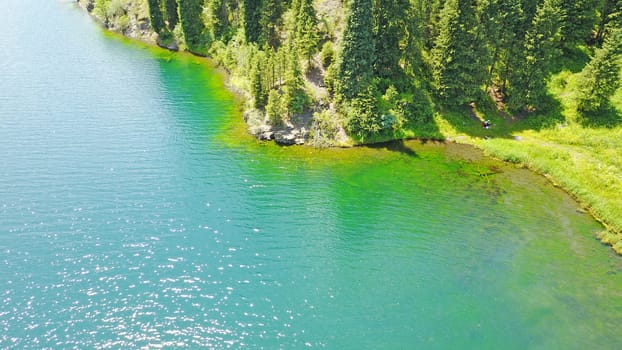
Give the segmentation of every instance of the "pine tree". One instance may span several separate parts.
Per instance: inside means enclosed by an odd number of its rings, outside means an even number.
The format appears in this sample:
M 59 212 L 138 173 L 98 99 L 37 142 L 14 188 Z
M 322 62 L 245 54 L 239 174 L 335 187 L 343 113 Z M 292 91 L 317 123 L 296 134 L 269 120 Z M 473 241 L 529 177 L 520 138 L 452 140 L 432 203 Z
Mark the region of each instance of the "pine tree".
M 178 14 L 178 10 L 177 1 L 175 0 L 164 0 L 165 4 L 166 16 L 168 22 L 168 26 L 169 30 L 173 30 L 179 21 Z
M 609 100 L 613 94 L 620 86 L 620 75 L 622 55 L 622 29 L 617 29 L 612 31 L 605 41 L 602 48 L 597 50 L 594 56 L 581 73 L 581 85 L 579 101 L 579 110 L 583 112 L 593 112 L 604 109 L 608 106 Z
M 294 37 L 298 53 L 301 57 L 309 61 L 318 48 L 319 40 L 317 15 L 313 6 L 313 0 L 300 0 L 294 1 L 293 5 L 298 7 L 293 9 L 296 17 L 295 20 L 296 24 Z
M 399 64 L 402 54 L 400 46 L 406 35 L 407 17 L 409 6 L 408 0 L 395 0 L 391 1 L 375 0 L 373 2 L 374 17 L 375 55 L 376 60 L 374 64 L 375 75 L 384 78 L 394 78 L 398 77 L 400 70 Z
M 521 55 L 527 26 L 525 22 L 525 15 L 523 11 L 523 5 L 521 0 L 490 0 L 481 3 L 480 14 L 481 22 L 486 44 L 488 49 L 486 66 L 488 66 L 488 72 L 487 85 L 491 85 L 505 93 L 508 76 L 512 74 L 515 63 Z
M 599 20 L 597 33 L 595 39 L 596 43 L 602 44 L 605 37 L 608 31 L 612 28 L 622 28 L 622 0 L 604 0 L 602 7 L 600 11 L 600 16 Z
M 209 0 L 206 5 L 206 27 L 210 30 L 212 34 L 215 39 L 222 39 L 225 34 L 227 30 L 228 24 L 228 18 L 224 0 Z
M 187 45 L 190 50 L 203 50 L 205 43 L 203 37 L 204 25 L 201 16 L 203 9 L 203 0 L 177 0 L 181 25 Z
M 353 0 L 349 12 L 341 43 L 341 49 L 338 58 L 335 82 L 335 90 L 337 98 L 349 100 L 359 95 L 361 92 L 366 91 L 374 75 L 374 69 L 373 67 L 375 60 L 373 34 L 372 11 L 372 0 Z
M 258 43 L 261 30 L 260 23 L 261 11 L 261 1 L 257 0 L 242 0 L 243 20 L 243 25 L 245 37 L 247 43 Z
M 531 28 L 526 35 L 522 65 L 517 68 L 511 78 L 509 96 L 509 105 L 511 109 L 534 108 L 541 104 L 546 93 L 546 82 L 549 76 L 553 60 L 560 55 L 558 48 L 561 37 L 560 28 L 563 16 L 559 4 L 559 0 L 545 0 L 537 9 Z
M 265 52 L 259 50 L 249 59 L 251 60 L 250 64 L 251 64 L 249 75 L 250 81 L 250 91 L 253 98 L 255 108 L 261 109 L 265 107 L 267 103 L 268 95 L 270 88 L 266 83 L 265 79 L 266 59 Z
M 256 0 L 259 4 L 259 32 L 256 41 L 258 45 L 262 47 L 267 44 L 272 48 L 276 48 L 279 44 L 279 34 L 278 29 L 281 24 L 281 20 L 285 5 L 284 0 Z
M 298 55 L 292 45 L 286 50 L 290 53 L 287 58 L 287 70 L 285 75 L 285 79 L 283 91 L 282 102 L 287 112 L 289 118 L 302 113 L 308 104 L 308 97 L 304 88 L 304 80 L 300 66 L 300 61 Z
M 475 0 L 447 0 L 441 13 L 440 24 L 440 31 L 431 54 L 433 79 L 439 97 L 447 103 L 459 105 L 477 100 L 481 94 L 481 86 L 485 79 L 485 68 L 482 61 L 485 54 L 481 40 L 478 36 L 479 29 L 475 11 Z
M 562 43 L 568 46 L 574 45 L 580 43 L 586 43 L 590 38 L 598 20 L 596 11 L 601 0 L 560 0 L 560 6 L 564 13 L 564 20 L 562 24 Z
M 156 33 L 160 33 L 165 27 L 165 25 L 161 9 L 158 0 L 148 0 L 149 13 L 150 17 L 150 22 L 152 27 Z

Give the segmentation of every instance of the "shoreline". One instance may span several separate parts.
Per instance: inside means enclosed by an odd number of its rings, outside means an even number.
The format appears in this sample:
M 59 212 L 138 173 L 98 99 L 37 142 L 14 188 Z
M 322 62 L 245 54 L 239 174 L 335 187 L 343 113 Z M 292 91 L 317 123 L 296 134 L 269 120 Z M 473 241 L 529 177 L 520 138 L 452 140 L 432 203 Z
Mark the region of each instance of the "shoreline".
M 234 101 L 248 133 L 254 138 L 260 142 L 270 141 L 282 146 L 294 145 L 315 148 L 321 148 L 308 143 L 310 125 L 286 125 L 285 127 L 275 128 L 259 118 L 256 112 L 247 106 L 249 99 L 248 94 L 232 83 L 233 78 L 229 71 L 209 56 L 197 54 L 190 51 L 179 51 L 160 45 L 154 37 L 158 35 L 149 27 L 153 40 L 144 39 L 149 36 L 130 35 L 126 33 L 107 26 L 105 22 L 87 9 L 86 5 L 81 0 L 76 0 L 76 4 L 100 25 L 105 30 L 125 38 L 143 43 L 149 46 L 157 47 L 170 52 L 186 53 L 204 61 L 222 78 L 224 86 L 234 97 Z M 414 137 L 397 138 L 381 137 L 373 142 L 361 143 L 341 143 L 330 147 L 343 148 L 388 144 L 396 142 L 417 140 L 423 142 L 432 141 L 446 144 L 450 143 L 469 146 L 482 151 L 486 156 L 527 169 L 545 178 L 554 186 L 562 190 L 574 199 L 581 208 L 603 226 L 603 231 L 595 235 L 604 245 L 608 245 L 617 253 L 622 255 L 622 227 L 618 227 L 603 215 L 599 214 L 588 201 L 564 184 L 563 177 L 555 176 L 534 164 L 534 160 L 526 159 L 511 159 L 499 149 L 482 144 L 489 139 L 469 135 L 462 132 L 455 135 L 443 135 L 445 139 L 426 139 Z M 527 150 L 527 146 L 522 146 L 516 141 L 517 148 Z

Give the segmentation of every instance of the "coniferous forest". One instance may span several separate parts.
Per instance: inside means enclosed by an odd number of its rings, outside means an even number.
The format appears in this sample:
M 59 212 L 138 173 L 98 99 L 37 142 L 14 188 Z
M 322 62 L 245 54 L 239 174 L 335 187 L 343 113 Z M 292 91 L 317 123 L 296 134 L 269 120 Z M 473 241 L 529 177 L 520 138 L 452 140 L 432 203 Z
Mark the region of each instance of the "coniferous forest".
M 525 114 L 546 109 L 551 103 L 547 90 L 547 82 L 553 72 L 561 70 L 564 59 L 584 53 L 593 57 L 585 69 L 579 105 L 580 110 L 590 113 L 607 107 L 608 100 L 618 87 L 622 42 L 619 31 L 622 26 L 622 1 L 616 0 L 397 0 L 389 1 L 367 0 L 147 0 L 148 19 L 161 45 L 212 57 L 232 74 L 234 84 L 250 96 L 251 114 L 275 127 L 302 120 L 312 123 L 315 143 L 332 143 L 341 130 L 358 142 L 415 136 L 435 136 L 429 125 L 435 112 L 443 109 L 495 105 L 504 114 Z M 123 0 L 95 0 L 91 7 L 109 17 L 128 3 Z
M 78 0 L 109 29 L 174 50 L 187 51 L 210 58 L 229 73 L 229 84 L 245 96 L 244 117 L 251 133 L 261 139 L 273 139 L 282 144 L 310 144 L 317 147 L 344 146 L 412 138 L 445 140 L 474 145 L 495 157 L 533 169 L 576 196 L 586 210 L 602 221 L 607 229 L 598 237 L 622 254 L 622 128 L 622 0 L 389 0 Z

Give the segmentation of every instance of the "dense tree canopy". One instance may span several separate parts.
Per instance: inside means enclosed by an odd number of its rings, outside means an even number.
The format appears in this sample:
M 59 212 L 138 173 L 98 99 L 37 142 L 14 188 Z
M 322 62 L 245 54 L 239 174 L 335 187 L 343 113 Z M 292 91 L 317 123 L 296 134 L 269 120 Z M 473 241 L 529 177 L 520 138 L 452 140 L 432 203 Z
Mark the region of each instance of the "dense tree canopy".
M 622 53 L 622 29 L 616 29 L 606 39 L 602 49 L 597 50 L 594 56 L 582 72 L 582 87 L 580 92 L 579 109 L 584 112 L 593 112 L 607 107 L 609 99 L 620 86 L 620 76 Z
M 375 51 L 372 16 L 372 0 L 353 0 L 350 9 L 343 35 L 339 57 L 338 57 L 335 88 L 336 93 L 340 98 L 347 99 L 351 99 L 356 97 L 364 91 L 366 91 L 371 82 L 374 75 Z
M 317 110 L 332 108 L 325 116 L 337 117 L 349 133 L 364 138 L 379 133 L 389 133 L 416 121 L 429 122 L 433 105 L 453 108 L 488 99 L 490 93 L 499 107 L 511 112 L 538 110 L 547 104 L 547 83 L 562 57 L 583 52 L 596 52 L 581 74 L 580 108 L 584 111 L 593 111 L 604 107 L 619 85 L 620 32 L 622 27 L 622 0 L 347 0 L 147 0 L 152 28 L 162 36 L 167 35 L 186 43 L 190 50 L 212 55 L 242 82 L 243 89 L 249 93 L 253 107 L 267 114 L 272 122 L 281 123 L 307 111 L 312 105 Z M 95 10 L 107 18 L 118 11 L 111 0 L 95 0 Z

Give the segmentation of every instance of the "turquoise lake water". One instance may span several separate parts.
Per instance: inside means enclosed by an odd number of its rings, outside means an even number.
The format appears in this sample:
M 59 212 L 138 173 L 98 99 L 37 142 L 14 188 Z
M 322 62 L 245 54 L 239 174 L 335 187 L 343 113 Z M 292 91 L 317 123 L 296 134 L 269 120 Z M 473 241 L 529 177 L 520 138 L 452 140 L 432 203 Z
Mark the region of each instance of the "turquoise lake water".
M 617 349 L 622 317 L 622 260 L 593 237 L 603 227 L 579 210 L 579 205 L 540 176 L 483 157 L 477 151 L 459 146 L 414 142 L 346 150 L 315 150 L 303 147 L 285 148 L 256 142 L 241 132 L 240 115 L 220 76 L 200 59 L 150 48 L 107 34 L 71 2 L 5 0 L 2 7 L 0 65 L 0 349 L 138 348 L 291 349 L 302 348 L 363 349 Z

